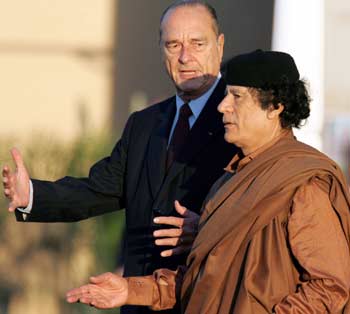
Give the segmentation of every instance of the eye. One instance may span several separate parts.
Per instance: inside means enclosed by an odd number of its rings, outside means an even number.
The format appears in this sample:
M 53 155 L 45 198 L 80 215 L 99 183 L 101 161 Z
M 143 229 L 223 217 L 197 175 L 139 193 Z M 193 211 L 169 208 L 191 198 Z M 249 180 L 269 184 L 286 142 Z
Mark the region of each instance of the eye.
M 168 46 L 166 47 L 171 48 L 176 48 L 178 45 L 178 43 L 170 43 L 166 45 Z
M 241 95 L 237 93 L 233 93 L 233 96 L 236 98 L 240 98 L 241 96 Z
M 167 42 L 165 45 L 166 49 L 167 49 L 172 52 L 179 50 L 181 46 L 179 42 Z
M 195 49 L 199 50 L 203 48 L 204 48 L 205 44 L 205 42 L 203 41 L 194 41 L 192 44 Z

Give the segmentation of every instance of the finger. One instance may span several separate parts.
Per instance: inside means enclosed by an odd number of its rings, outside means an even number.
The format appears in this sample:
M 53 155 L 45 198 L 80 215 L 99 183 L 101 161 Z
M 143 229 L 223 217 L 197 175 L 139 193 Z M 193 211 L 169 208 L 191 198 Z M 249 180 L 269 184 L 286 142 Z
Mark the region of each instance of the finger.
M 182 206 L 178 200 L 175 200 L 174 204 L 175 208 L 176 211 L 182 216 L 186 216 L 186 215 L 188 211 L 188 209 L 186 207 Z
M 153 231 L 153 235 L 155 238 L 168 237 L 177 237 L 187 235 L 193 235 L 197 234 L 198 225 L 198 221 L 194 221 L 186 220 L 185 218 L 185 222 L 182 228 L 161 229 Z
M 180 238 L 167 238 L 163 239 L 159 239 L 155 240 L 155 244 L 158 246 L 177 246 L 180 242 Z
M 12 190 L 9 188 L 5 188 L 4 191 L 5 196 L 8 198 L 10 198 L 12 194 L 11 193 Z
M 11 151 L 12 158 L 16 166 L 16 168 L 23 168 L 25 167 L 24 164 L 22 157 L 22 156 L 19 150 L 15 148 L 12 148 Z
M 154 223 L 159 224 L 172 225 L 170 226 L 182 227 L 184 223 L 184 219 L 182 218 L 170 216 L 162 216 L 154 218 Z
M 80 301 L 80 297 L 82 297 L 82 295 L 80 294 L 75 294 L 73 295 L 66 295 L 66 301 L 69 303 L 73 303 L 78 302 Z
M 108 273 L 104 273 L 96 276 L 91 276 L 89 279 L 91 283 L 98 284 L 106 281 L 110 279 L 111 278 L 111 274 L 110 272 L 106 272 Z
M 14 212 L 18 207 L 15 202 L 14 203 L 13 201 L 9 203 L 8 211 L 10 212 Z
M 12 189 L 5 189 L 4 192 L 4 194 L 9 201 L 8 209 L 11 213 L 12 212 L 18 207 L 18 205 L 14 198 Z
M 193 211 L 192 211 L 185 207 L 180 204 L 180 202 L 176 200 L 174 204 L 175 204 L 175 208 L 177 212 L 181 215 L 186 218 L 195 219 L 199 220 L 200 215 Z
M 191 245 L 194 241 L 194 237 L 191 235 L 187 236 L 176 237 L 157 239 L 155 240 L 155 244 L 158 246 L 186 246 L 189 244 Z
M 10 184 L 10 181 L 8 177 L 7 176 L 3 176 L 3 186 L 6 188 L 8 188 Z
M 74 288 L 70 290 L 66 293 L 66 297 L 70 297 L 77 296 L 81 295 L 83 291 L 82 292 L 82 288 L 85 286 L 80 286 L 82 287 Z
M 10 168 L 6 163 L 3 167 L 3 172 L 7 172 L 10 171 Z
M 167 250 L 163 251 L 162 251 L 160 255 L 163 257 L 169 257 L 174 255 L 178 255 L 189 252 L 191 249 L 191 245 L 186 245 L 182 246 L 179 246 L 172 249 Z
M 79 302 L 80 302 L 80 299 L 87 295 L 86 293 L 78 292 L 74 292 L 75 293 L 73 294 L 68 294 L 67 292 L 66 297 L 66 301 L 70 303 Z M 70 292 L 70 293 L 74 293 L 72 292 Z
M 77 296 L 66 296 L 66 301 L 69 303 L 75 303 L 79 301 L 79 297 Z
M 3 177 L 9 177 L 11 175 L 11 171 L 9 167 L 6 165 L 3 167 L 2 173 Z
M 177 229 L 162 229 L 154 231 L 153 234 L 154 237 L 178 237 L 182 235 L 183 234 L 183 230 L 179 228 L 175 228 Z
M 2 174 L 3 178 L 3 184 L 5 188 L 9 187 L 11 184 L 12 174 L 10 168 L 6 167 L 8 168 L 3 168 Z
M 3 184 L 4 188 L 9 189 L 13 189 L 15 186 L 15 181 L 14 183 L 15 179 L 14 177 L 11 173 L 11 175 L 3 177 Z
M 89 305 L 94 302 L 94 298 L 93 297 L 88 295 L 85 295 L 79 298 L 80 303 L 88 304 Z

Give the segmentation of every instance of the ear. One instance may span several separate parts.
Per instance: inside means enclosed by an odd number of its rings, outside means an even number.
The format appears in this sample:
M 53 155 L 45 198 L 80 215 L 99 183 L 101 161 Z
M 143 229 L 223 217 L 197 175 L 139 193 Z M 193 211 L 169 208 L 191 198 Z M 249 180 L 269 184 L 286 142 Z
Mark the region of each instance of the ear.
M 217 43 L 218 41 L 218 47 L 220 56 L 220 60 L 222 60 L 223 55 L 224 45 L 225 40 L 224 35 L 222 32 L 218 37 Z
M 267 111 L 267 118 L 271 120 L 278 118 L 279 118 L 279 115 L 283 112 L 284 108 L 284 104 L 283 106 L 281 103 L 279 103 L 277 108 L 276 108 L 272 105 L 271 104 Z

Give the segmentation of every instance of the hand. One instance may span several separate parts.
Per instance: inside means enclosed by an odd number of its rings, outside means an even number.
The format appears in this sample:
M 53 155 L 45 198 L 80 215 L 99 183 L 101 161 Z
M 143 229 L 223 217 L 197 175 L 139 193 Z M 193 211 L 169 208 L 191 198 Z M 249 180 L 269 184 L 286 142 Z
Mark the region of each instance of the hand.
M 13 148 L 11 151 L 12 158 L 14 162 L 16 167 L 14 172 L 6 165 L 4 166 L 2 171 L 3 179 L 4 193 L 9 201 L 9 205 L 8 210 L 11 212 L 15 211 L 16 208 L 21 207 L 27 207 L 29 203 L 30 194 L 29 181 L 29 175 L 27 170 L 24 164 L 22 157 L 20 153 L 17 149 Z
M 90 277 L 90 283 L 82 286 L 78 288 L 68 291 L 66 295 L 66 299 L 68 303 L 72 303 L 79 302 L 93 306 L 100 309 L 109 309 L 119 307 L 126 304 L 128 295 L 128 284 L 126 279 L 115 274 L 111 273 L 105 273 L 95 277 Z
M 161 256 L 166 257 L 183 253 L 190 251 L 193 242 L 197 234 L 198 228 L 198 224 L 200 216 L 194 212 L 189 210 L 185 207 L 181 205 L 178 201 L 175 201 L 175 210 L 184 218 L 170 216 L 168 217 L 158 217 L 154 218 L 154 223 L 159 224 L 164 224 L 174 226 L 177 228 L 167 229 L 162 229 L 154 231 L 153 235 L 156 239 L 155 244 L 159 246 L 173 246 L 173 249 L 166 250 L 161 252 Z

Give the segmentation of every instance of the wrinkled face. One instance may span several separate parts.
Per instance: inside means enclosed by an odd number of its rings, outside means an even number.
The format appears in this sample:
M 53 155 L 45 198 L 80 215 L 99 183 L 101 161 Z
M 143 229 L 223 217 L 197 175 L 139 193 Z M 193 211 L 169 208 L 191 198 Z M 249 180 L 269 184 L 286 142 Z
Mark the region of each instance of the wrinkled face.
M 161 32 L 160 45 L 164 61 L 168 74 L 174 83 L 178 92 L 180 97 L 187 99 L 193 99 L 198 97 L 205 93 L 213 84 L 220 70 L 220 65 L 222 57 L 224 40 L 223 34 L 217 36 L 214 29 L 212 18 L 205 8 L 200 6 L 191 6 L 187 7 L 183 6 L 170 10 L 164 17 L 161 27 Z
M 247 87 L 235 86 L 228 85 L 227 88 L 227 94 L 218 107 L 218 111 L 223 113 L 223 121 L 225 129 L 225 140 L 242 148 L 245 154 L 249 154 L 257 149 L 280 134 L 281 128 L 279 117 L 280 112 L 283 110 L 283 106 L 277 109 L 271 108 L 264 110 L 256 95 L 250 91 Z

